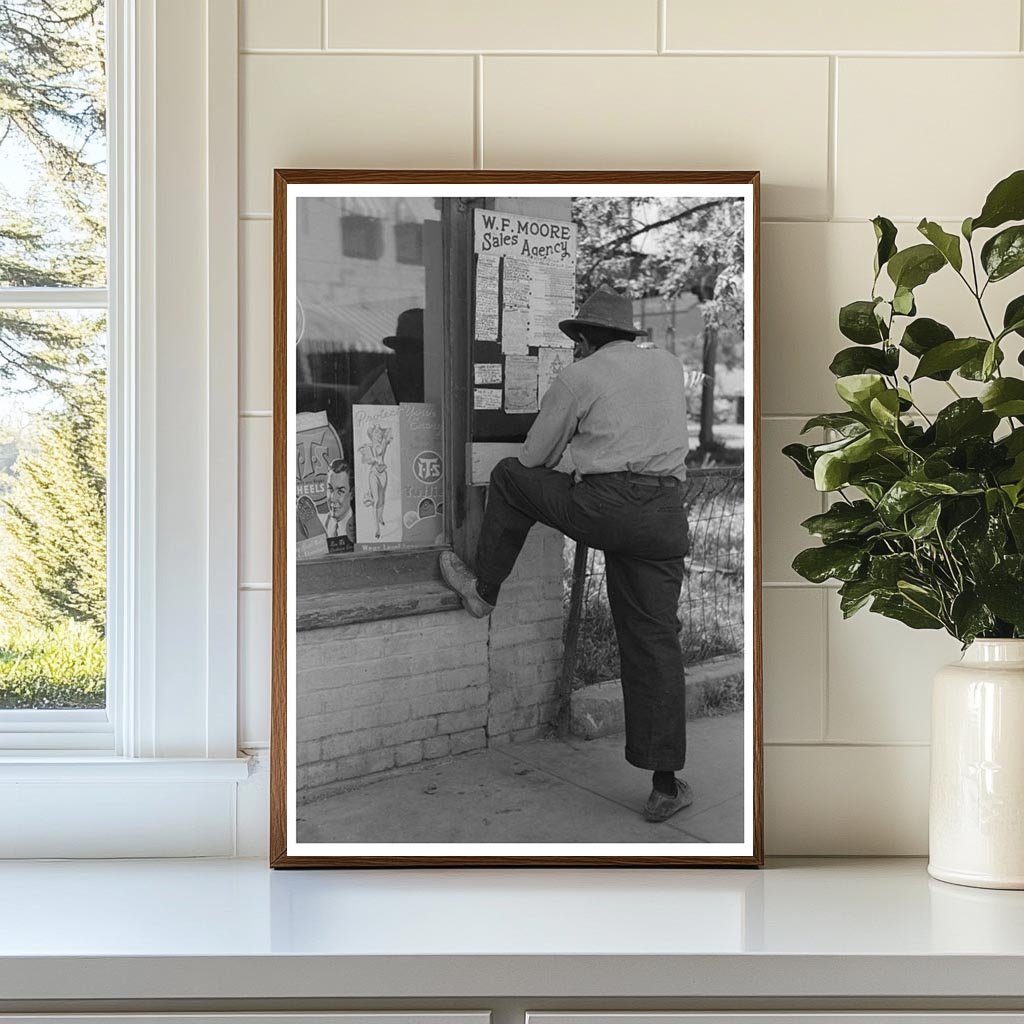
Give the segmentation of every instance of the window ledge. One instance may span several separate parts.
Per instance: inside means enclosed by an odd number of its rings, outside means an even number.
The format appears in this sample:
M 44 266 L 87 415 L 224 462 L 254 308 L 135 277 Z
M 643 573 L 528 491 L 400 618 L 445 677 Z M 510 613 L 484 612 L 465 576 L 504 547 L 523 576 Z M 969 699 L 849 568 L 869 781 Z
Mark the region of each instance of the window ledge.
M 0 783 L 68 781 L 73 782 L 234 782 L 246 780 L 250 773 L 250 757 L 224 758 L 132 758 L 109 756 L 84 756 L 79 750 L 64 754 L 19 754 L 0 756 Z
M 438 581 L 427 581 L 421 583 L 397 585 L 326 594 L 306 595 L 298 598 L 296 604 L 296 631 L 306 631 L 371 621 L 461 609 L 461 601 L 457 594 Z

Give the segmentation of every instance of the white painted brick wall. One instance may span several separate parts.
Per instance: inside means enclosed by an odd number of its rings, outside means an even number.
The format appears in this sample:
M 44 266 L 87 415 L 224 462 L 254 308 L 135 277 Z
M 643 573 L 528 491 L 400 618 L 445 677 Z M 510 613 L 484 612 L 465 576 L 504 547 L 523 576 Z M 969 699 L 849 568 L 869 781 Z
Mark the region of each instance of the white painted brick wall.
M 330 795 L 368 775 L 441 757 L 537 736 L 556 714 L 555 694 L 561 665 L 562 604 L 561 600 L 562 538 L 551 529 L 535 528 L 489 623 L 456 611 L 303 632 L 297 651 L 297 789 L 300 802 Z

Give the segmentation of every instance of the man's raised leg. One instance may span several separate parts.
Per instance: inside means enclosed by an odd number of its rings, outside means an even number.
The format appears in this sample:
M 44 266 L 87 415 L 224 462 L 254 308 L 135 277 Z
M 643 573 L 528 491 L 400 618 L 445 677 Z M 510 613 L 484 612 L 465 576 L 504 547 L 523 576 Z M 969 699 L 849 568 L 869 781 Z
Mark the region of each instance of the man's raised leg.
M 509 575 L 533 525 L 539 521 L 572 536 L 574 531 L 569 520 L 572 478 L 566 474 L 543 468 L 526 468 L 515 458 L 507 458 L 496 464 L 491 474 L 483 522 L 477 548 L 475 567 L 469 567 L 451 552 L 443 553 L 440 561 L 442 576 L 448 584 L 461 595 L 466 609 L 479 618 L 493 611 L 501 585 Z

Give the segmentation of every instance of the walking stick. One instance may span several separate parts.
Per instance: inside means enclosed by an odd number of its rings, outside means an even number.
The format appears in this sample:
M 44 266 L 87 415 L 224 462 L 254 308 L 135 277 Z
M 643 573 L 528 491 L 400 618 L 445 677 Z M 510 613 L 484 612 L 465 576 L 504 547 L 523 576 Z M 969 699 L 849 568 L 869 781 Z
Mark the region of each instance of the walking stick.
M 587 560 L 589 551 L 588 547 L 577 541 L 573 566 L 569 612 L 565 635 L 562 668 L 558 696 L 557 728 L 559 739 L 565 739 L 569 733 L 572 686 L 581 621 Z

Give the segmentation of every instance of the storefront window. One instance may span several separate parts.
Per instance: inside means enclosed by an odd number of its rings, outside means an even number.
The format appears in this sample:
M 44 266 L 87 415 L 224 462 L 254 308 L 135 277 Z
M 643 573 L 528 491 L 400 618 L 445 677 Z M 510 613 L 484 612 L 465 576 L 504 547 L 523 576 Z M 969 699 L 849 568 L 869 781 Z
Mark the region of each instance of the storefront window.
M 297 199 L 296 278 L 297 316 L 296 372 L 297 556 L 300 561 L 335 560 L 365 552 L 434 547 L 447 543 L 443 422 L 444 374 L 442 200 L 430 198 L 373 198 L 301 197 Z M 411 259 L 410 229 L 416 229 L 418 260 Z
M 394 228 L 394 236 L 396 256 L 397 261 L 401 263 L 423 265 L 423 223 L 416 218 L 414 209 L 400 201 L 397 211 L 399 219 Z

